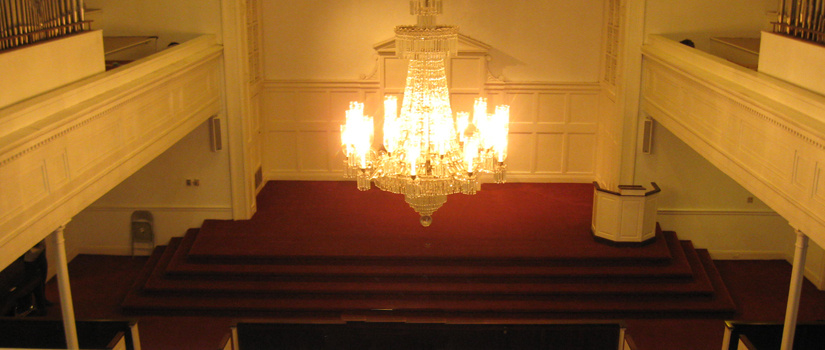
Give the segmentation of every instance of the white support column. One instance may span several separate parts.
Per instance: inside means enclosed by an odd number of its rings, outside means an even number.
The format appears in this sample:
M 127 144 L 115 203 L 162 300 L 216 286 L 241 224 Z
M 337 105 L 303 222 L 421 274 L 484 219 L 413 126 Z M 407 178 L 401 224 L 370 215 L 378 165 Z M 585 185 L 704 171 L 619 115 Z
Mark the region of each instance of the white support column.
M 808 243 L 808 238 L 804 233 L 797 229 L 796 248 L 794 256 L 793 268 L 791 277 L 788 301 L 786 312 L 781 350 L 792 350 L 794 339 L 797 322 L 799 305 L 804 279 L 804 272 Z
M 55 260 L 57 267 L 57 279 L 64 326 L 67 345 L 67 349 L 79 349 L 75 318 L 69 280 L 68 263 L 65 248 L 65 243 L 64 234 L 65 224 L 57 229 L 52 233 Z

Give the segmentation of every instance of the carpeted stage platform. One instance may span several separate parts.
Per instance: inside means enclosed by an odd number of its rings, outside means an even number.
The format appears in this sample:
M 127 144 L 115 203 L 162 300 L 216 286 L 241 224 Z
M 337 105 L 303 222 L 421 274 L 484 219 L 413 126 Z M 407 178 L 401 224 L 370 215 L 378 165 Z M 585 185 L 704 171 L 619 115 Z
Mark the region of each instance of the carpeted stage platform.
M 258 196 L 258 213 L 248 221 L 206 221 L 200 227 L 156 250 L 122 305 L 128 313 L 166 313 L 193 312 L 225 315 L 366 320 L 408 320 L 415 317 L 439 320 L 513 321 L 540 318 L 619 318 L 634 315 L 688 315 L 725 316 L 736 309 L 707 252 L 694 247 L 671 232 L 658 232 L 655 242 L 639 247 L 618 247 L 596 242 L 590 233 L 593 187 L 589 184 L 486 184 L 476 196 L 454 195 L 434 214 L 432 227 L 420 227 L 417 214 L 403 201 L 403 197 L 374 189 L 361 193 L 352 182 L 269 182 Z
M 592 184 L 485 184 L 478 194 L 471 196 L 461 194 L 450 196 L 446 204 L 434 214 L 432 227 L 421 227 L 417 213 L 405 203 L 403 196 L 378 190 L 358 191 L 353 182 L 269 182 L 260 194 L 257 214 L 247 222 L 205 221 L 199 235 L 189 252 L 191 258 L 313 257 L 482 259 L 549 259 L 670 258 L 667 246 L 661 239 L 648 246 L 636 249 L 623 249 L 594 243 L 590 234 L 593 194 Z

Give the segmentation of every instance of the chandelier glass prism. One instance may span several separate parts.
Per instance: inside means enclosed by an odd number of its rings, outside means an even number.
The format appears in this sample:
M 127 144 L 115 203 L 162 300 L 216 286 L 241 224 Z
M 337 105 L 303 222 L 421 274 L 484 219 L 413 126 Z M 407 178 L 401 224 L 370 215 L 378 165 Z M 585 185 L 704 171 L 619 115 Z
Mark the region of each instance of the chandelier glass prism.
M 346 124 L 341 126 L 342 147 L 347 177 L 356 179 L 358 190 L 370 190 L 372 181 L 381 190 L 404 195 L 407 203 L 421 215 L 420 223 L 426 227 L 432 222 L 432 214 L 446 202 L 448 195 L 458 193 L 473 195 L 480 187 L 478 176 L 483 173 L 491 173 L 495 183 L 503 183 L 505 178 L 509 123 L 509 105 L 496 106 L 493 113 L 488 113 L 486 98 L 476 98 L 472 116 L 464 111 L 452 116 L 446 71 L 446 59 L 457 54 L 458 28 L 454 26 L 435 25 L 435 16 L 442 13 L 442 0 L 411 0 L 411 14 L 417 15 L 417 25 L 395 27 L 397 57 L 409 60 L 405 88 L 400 113 L 396 96 L 384 96 L 383 149 L 373 149 L 374 133 L 374 118 L 364 114 L 364 103 L 350 102 L 350 107 L 346 114 Z

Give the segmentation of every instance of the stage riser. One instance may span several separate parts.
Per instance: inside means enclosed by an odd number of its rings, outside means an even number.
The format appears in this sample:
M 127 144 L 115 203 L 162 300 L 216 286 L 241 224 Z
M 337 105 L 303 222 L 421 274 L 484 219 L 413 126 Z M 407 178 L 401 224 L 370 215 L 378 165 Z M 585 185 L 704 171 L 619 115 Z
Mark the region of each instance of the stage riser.
M 238 260 L 222 263 L 220 259 L 213 260 L 191 259 L 188 253 L 199 231 L 195 228 L 184 236 L 165 270 L 165 275 L 176 278 L 208 278 L 216 279 L 279 278 L 285 276 L 314 276 L 395 277 L 407 276 L 412 277 L 427 276 L 431 278 L 441 277 L 496 278 L 551 278 L 555 277 L 598 278 L 659 278 L 663 279 L 692 278 L 693 272 L 675 233 L 665 232 L 657 235 L 666 242 L 669 259 L 574 259 L 570 260 L 520 259 L 501 259 L 494 261 L 461 260 L 381 259 L 341 259 L 327 260 L 298 258 L 271 260 Z
M 297 184 L 268 186 L 262 191 L 258 216 L 246 222 L 211 221 L 156 249 L 122 304 L 124 312 L 139 314 L 201 314 L 243 317 L 329 318 L 347 320 L 430 320 L 493 319 L 516 320 L 549 318 L 682 317 L 726 317 L 737 311 L 707 251 L 694 248 L 690 241 L 680 241 L 675 233 L 658 231 L 653 243 L 638 247 L 612 247 L 594 240 L 585 219 L 590 209 L 580 199 L 592 197 L 592 189 L 560 184 L 532 187 L 526 184 L 514 187 L 517 193 L 494 192 L 495 198 L 530 203 L 547 200 L 545 190 L 565 194 L 561 199 L 577 203 L 569 221 L 562 217 L 545 218 L 544 207 L 536 213 L 521 214 L 539 221 L 511 227 L 525 231 L 495 232 L 436 231 L 411 234 L 405 222 L 393 228 L 394 220 L 384 221 L 372 232 L 361 232 L 370 225 L 362 223 L 353 232 L 334 232 L 296 231 L 302 227 L 285 213 L 297 206 L 293 216 L 309 215 L 318 221 L 344 220 L 350 214 L 346 196 L 328 202 L 322 199 L 340 188 L 341 184 Z M 458 202 L 464 209 L 453 213 L 457 220 L 467 220 L 475 202 Z M 373 199 L 383 203 L 382 194 L 372 193 Z M 540 226 L 558 232 L 538 233 Z M 291 193 L 294 186 L 309 193 Z M 537 192 L 539 199 L 523 198 Z M 225 240 L 228 253 L 219 249 Z M 572 242 L 570 248 L 563 245 L 568 239 Z M 546 201 L 562 208 L 564 204 Z M 529 204 L 520 210 L 532 210 Z

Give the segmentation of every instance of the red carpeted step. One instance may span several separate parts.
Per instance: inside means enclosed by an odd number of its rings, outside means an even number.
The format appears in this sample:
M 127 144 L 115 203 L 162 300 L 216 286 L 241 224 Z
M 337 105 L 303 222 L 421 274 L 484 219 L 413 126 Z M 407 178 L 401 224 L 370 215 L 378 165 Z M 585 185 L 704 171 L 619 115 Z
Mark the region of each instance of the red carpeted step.
M 595 244 L 589 232 L 592 213 L 593 186 L 589 184 L 505 184 L 486 187 L 474 196 L 456 195 L 437 212 L 433 226 L 425 228 L 419 224 L 417 216 L 404 202 L 401 196 L 377 190 L 358 191 L 352 183 L 329 182 L 274 181 L 267 183 L 260 195 L 258 213 L 248 221 L 206 220 L 189 251 L 189 259 L 227 263 L 238 260 L 248 262 L 255 259 L 334 258 L 378 259 L 385 258 L 456 259 L 482 259 L 487 260 L 520 258 L 545 259 L 671 259 L 666 242 L 659 240 L 643 247 L 632 248 Z
M 508 276 L 473 278 L 464 276 L 442 277 L 435 278 L 427 276 L 405 277 L 395 276 L 375 277 L 294 275 L 256 279 L 213 280 L 208 278 L 179 280 L 166 278 L 163 268 L 172 258 L 180 243 L 180 238 L 172 240 L 144 287 L 144 292 L 155 292 L 205 294 L 209 293 L 242 295 L 264 293 L 272 296 L 280 294 L 404 294 L 409 295 L 424 294 L 497 295 L 559 295 L 568 294 L 591 295 L 609 295 L 622 294 L 645 295 L 665 294 L 672 295 L 699 295 L 712 293 L 713 289 L 690 242 L 681 242 L 694 273 L 693 278 L 664 279 L 660 277 L 613 279 L 573 276 L 558 278 L 533 277 L 529 278 L 515 278 Z
M 303 295 L 275 298 L 229 296 L 181 295 L 156 295 L 133 291 L 128 294 L 122 305 L 125 312 L 140 313 L 202 313 L 226 315 L 310 315 L 337 313 L 351 317 L 375 315 L 402 317 L 409 315 L 431 314 L 446 317 L 495 317 L 502 318 L 544 317 L 600 317 L 604 315 L 627 317 L 631 314 L 641 313 L 675 317 L 713 314 L 728 316 L 736 310 L 719 277 L 716 273 L 712 280 L 716 293 L 711 296 L 619 296 L 601 296 L 592 297 L 577 295 L 518 297 L 488 296 L 484 297 L 472 296 L 435 297 L 429 296 L 398 296 L 378 298 L 361 295 L 355 295 L 343 298 L 339 295 Z M 708 256 L 700 253 L 700 259 L 706 269 L 712 269 L 713 265 Z M 160 259 L 154 258 L 147 265 L 153 267 Z
M 371 319 L 422 317 L 521 319 L 549 317 L 628 317 L 632 314 L 686 316 L 730 314 L 736 309 L 706 250 L 694 250 L 690 242 L 680 242 L 674 233 L 661 233 L 654 243 L 640 247 L 616 247 L 595 243 L 589 231 L 592 188 L 580 186 L 546 186 L 539 184 L 519 184 L 504 191 L 487 191 L 489 198 L 469 201 L 460 196 L 438 212 L 455 219 L 434 230 L 418 228 L 416 217 L 406 218 L 407 208 L 403 201 L 379 191 L 348 194 L 341 183 L 278 183 L 266 186 L 259 200 L 259 214 L 250 221 L 206 221 L 200 232 L 191 231 L 182 239 L 173 239 L 168 246 L 156 249 L 122 304 L 124 311 L 178 314 L 200 312 L 219 315 L 299 315 L 320 315 Z M 474 206 L 477 200 L 486 201 L 484 208 Z
M 704 313 L 727 314 L 735 312 L 735 305 L 727 292 L 706 251 L 699 250 L 699 258 L 706 270 L 713 271 L 709 275 L 716 291 L 712 296 L 696 297 L 640 296 L 563 296 L 518 298 L 506 297 L 477 297 L 459 296 L 434 298 L 430 296 L 399 296 L 380 298 L 357 296 L 343 298 L 339 296 L 317 295 L 276 298 L 195 295 L 185 296 L 174 295 L 164 296 L 130 292 L 122 304 L 126 312 L 202 312 L 230 314 L 256 314 L 294 312 L 314 313 L 339 312 L 351 315 L 366 315 L 372 313 L 387 315 L 398 315 L 413 314 L 421 312 L 448 315 L 452 317 L 470 317 L 492 311 L 499 317 L 531 317 L 539 315 L 563 313 L 569 315 L 579 314 L 585 317 L 601 314 L 660 313 L 670 315 L 692 315 Z M 159 261 L 159 253 L 146 264 L 151 270 Z
M 458 276 L 481 277 L 529 277 L 533 276 L 552 277 L 576 276 L 583 277 L 657 277 L 666 278 L 689 277 L 692 272 L 684 252 L 674 232 L 664 232 L 659 234 L 659 239 L 665 240 L 671 259 L 665 261 L 640 259 L 598 260 L 520 260 L 476 261 L 446 260 L 432 261 L 408 259 L 399 259 L 379 261 L 350 260 L 320 261 L 295 258 L 267 264 L 260 260 L 243 263 L 238 262 L 223 264 L 204 261 L 190 261 L 186 258 L 198 232 L 197 228 L 187 232 L 166 268 L 166 274 L 182 278 L 207 277 L 215 279 L 225 278 L 236 279 L 241 276 L 264 278 L 274 276 L 294 275 L 339 276 L 343 275 L 376 277 L 387 276 L 420 276 L 439 277 Z

